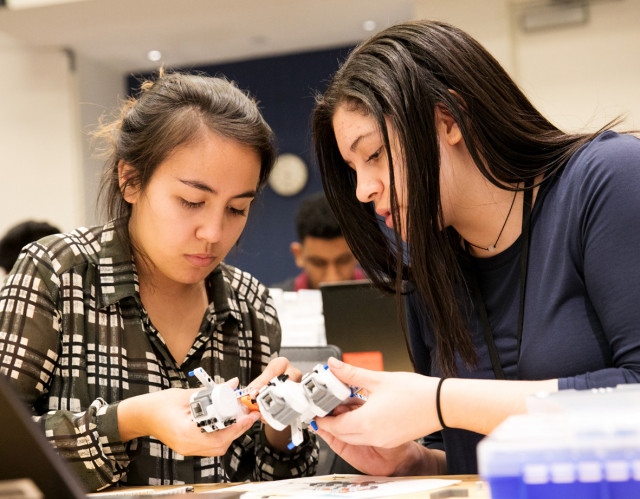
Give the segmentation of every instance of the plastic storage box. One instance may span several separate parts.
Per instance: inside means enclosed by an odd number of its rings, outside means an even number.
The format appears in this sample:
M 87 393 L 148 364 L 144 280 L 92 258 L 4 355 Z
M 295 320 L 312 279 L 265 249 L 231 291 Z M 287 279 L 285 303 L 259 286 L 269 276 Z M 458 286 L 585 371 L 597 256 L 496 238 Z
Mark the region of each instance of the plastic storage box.
M 478 460 L 480 476 L 489 483 L 492 499 L 554 499 L 558 498 L 603 499 L 617 499 L 640 498 L 640 409 L 640 390 L 615 390 L 603 392 L 560 392 L 551 397 L 538 397 L 528 406 L 538 413 L 510 417 L 479 443 Z

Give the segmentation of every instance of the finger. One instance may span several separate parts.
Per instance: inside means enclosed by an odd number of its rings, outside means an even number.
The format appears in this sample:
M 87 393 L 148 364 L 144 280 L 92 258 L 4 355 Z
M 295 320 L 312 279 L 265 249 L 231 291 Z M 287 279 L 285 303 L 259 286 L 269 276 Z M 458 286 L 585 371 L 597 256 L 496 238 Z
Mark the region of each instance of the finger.
M 235 390 L 238 386 L 239 382 L 239 378 L 237 376 L 226 381 L 225 384 L 229 385 L 231 388 Z
M 258 390 L 264 386 L 275 377 L 285 372 L 290 365 L 289 361 L 283 357 L 278 357 L 269 362 L 262 373 L 251 382 L 248 387 L 251 391 Z
M 333 435 L 325 430 L 323 430 L 319 428 L 313 431 L 320 437 L 331 447 L 332 443 L 337 440 L 336 439 Z
M 331 413 L 332 416 L 337 416 L 351 411 L 359 407 L 359 405 L 353 404 L 342 404 L 338 406 L 334 408 L 334 409 Z
M 318 428 L 316 431 L 316 434 L 321 437 L 334 452 L 339 455 L 345 448 L 346 444 L 327 431 Z
M 242 415 L 237 418 L 236 423 L 239 427 L 245 428 L 244 432 L 253 425 L 256 421 L 260 420 L 260 413 L 256 411 L 252 411 L 247 414 Z
M 366 413 L 361 412 L 364 406 L 355 409 L 336 416 L 315 417 L 316 426 L 321 430 L 327 431 L 343 442 L 358 445 L 363 445 L 368 443 L 371 438 L 371 434 L 367 430 L 367 420 Z
M 385 374 L 378 371 L 373 371 L 353 366 L 345 363 L 331 356 L 328 360 L 328 364 L 331 371 L 339 380 L 346 384 L 369 390 L 373 386 L 378 383 L 379 379 Z
M 226 441 L 231 442 L 249 430 L 255 421 L 259 419 L 259 414 L 255 412 L 252 412 L 248 414 L 239 416 L 234 424 L 211 434 L 212 435 L 216 435 Z
M 289 365 L 289 366 L 285 371 L 285 373 L 289 378 L 290 379 L 295 382 L 299 382 L 302 378 L 302 374 L 300 370 L 291 365 Z

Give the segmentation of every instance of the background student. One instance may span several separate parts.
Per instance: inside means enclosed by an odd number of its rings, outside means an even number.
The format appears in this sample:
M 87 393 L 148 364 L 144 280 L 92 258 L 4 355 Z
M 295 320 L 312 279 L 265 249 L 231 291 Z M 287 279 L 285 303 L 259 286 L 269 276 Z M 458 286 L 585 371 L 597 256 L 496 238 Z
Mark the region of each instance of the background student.
M 59 233 L 60 229 L 46 222 L 32 220 L 28 220 L 20 223 L 9 229 L 0 241 L 0 278 L 11 270 L 17 259 L 23 247 L 29 243 L 51 234 Z
M 512 414 L 525 412 L 525 397 L 536 392 L 603 387 L 640 381 L 640 230 L 640 141 L 632 136 L 602 130 L 595 133 L 567 133 L 557 128 L 537 111 L 493 57 L 469 35 L 452 26 L 439 22 L 419 21 L 391 26 L 355 49 L 332 80 L 314 112 L 314 137 L 326 194 L 352 250 L 368 276 L 380 287 L 400 292 L 405 278 L 412 289 L 411 346 L 418 374 L 369 372 L 332 361 L 331 368 L 343 381 L 369 390 L 369 401 L 355 410 L 318 420 L 319 434 L 345 459 L 364 472 L 378 474 L 476 473 L 476 442 Z M 440 431 L 424 448 L 412 440 Z M 379 226 L 379 219 L 395 232 L 391 241 Z
M 271 286 L 288 291 L 297 291 L 301 289 L 318 289 L 320 284 L 350 280 L 357 280 L 364 279 L 364 275 L 350 249 L 342 233 L 339 225 L 326 199 L 324 193 L 320 192 L 308 196 L 301 203 L 295 219 L 298 240 L 291 243 L 290 248 L 297 266 L 303 270 L 300 274 L 285 281 Z
M 241 235 L 253 202 L 268 177 L 274 158 L 271 131 L 252 100 L 225 79 L 169 73 L 144 84 L 138 98 L 125 103 L 120 117 L 101 131 L 111 143 L 102 187 L 110 221 L 106 225 L 48 237 L 28 246 L 0 292 L 0 370 L 26 399 L 43 430 L 62 456 L 68 459 L 90 491 L 120 482 L 128 485 L 263 480 L 312 474 L 318 456 L 314 440 L 306 435 L 304 443 L 290 451 L 285 448 L 290 436 L 259 423 L 257 412 L 239 417 L 234 425 L 213 433 L 202 433 L 192 419 L 188 402 L 199 382 L 187 373 L 201 366 L 219 383 L 259 388 L 271 378 L 284 372 L 297 381 L 302 376 L 284 358 L 276 358 L 280 344 L 280 328 L 267 288 L 245 272 L 222 263 L 225 256 Z

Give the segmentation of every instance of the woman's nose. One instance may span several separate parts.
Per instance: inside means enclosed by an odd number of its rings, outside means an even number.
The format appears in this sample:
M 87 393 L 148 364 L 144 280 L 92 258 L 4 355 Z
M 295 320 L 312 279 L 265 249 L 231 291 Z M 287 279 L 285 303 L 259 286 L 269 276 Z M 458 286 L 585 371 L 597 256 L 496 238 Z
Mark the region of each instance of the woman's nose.
M 362 203 L 367 203 L 375 200 L 381 188 L 381 184 L 377 178 L 371 175 L 365 174 L 357 170 L 357 175 L 356 198 Z
M 221 237 L 223 229 L 223 217 L 217 214 L 208 215 L 204 220 L 201 221 L 196 230 L 196 237 L 209 243 L 215 243 L 219 241 Z

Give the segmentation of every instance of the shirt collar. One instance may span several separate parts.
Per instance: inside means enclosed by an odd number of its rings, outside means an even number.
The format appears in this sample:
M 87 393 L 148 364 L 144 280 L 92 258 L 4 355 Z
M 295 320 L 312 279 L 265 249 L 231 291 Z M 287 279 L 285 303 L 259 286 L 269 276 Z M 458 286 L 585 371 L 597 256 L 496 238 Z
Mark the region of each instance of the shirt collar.
M 241 307 L 238 291 L 232 284 L 233 278 L 233 270 L 224 263 L 220 263 L 209 275 L 206 280 L 206 285 L 210 303 L 209 310 L 209 318 L 212 322 L 217 323 L 224 322 L 230 317 L 235 318 L 238 322 L 242 322 Z
M 100 249 L 98 255 L 98 279 L 96 283 L 96 295 L 98 308 L 107 307 L 127 297 L 134 297 L 139 301 L 139 283 L 138 276 L 129 246 L 123 239 L 119 232 L 124 221 L 120 219 L 108 223 L 104 226 L 100 241 Z
M 139 279 L 130 248 L 119 233 L 118 228 L 125 221 L 118 220 L 110 222 L 104 226 L 100 242 L 101 247 L 99 252 L 98 273 L 99 279 L 96 285 L 97 308 L 105 308 L 128 297 L 133 297 L 141 307 L 139 291 Z M 233 270 L 222 262 L 206 278 L 206 285 L 210 303 L 208 312 L 210 320 L 215 323 L 224 322 L 230 317 L 242 322 L 241 306 L 238 292 L 232 284 L 234 277 Z

